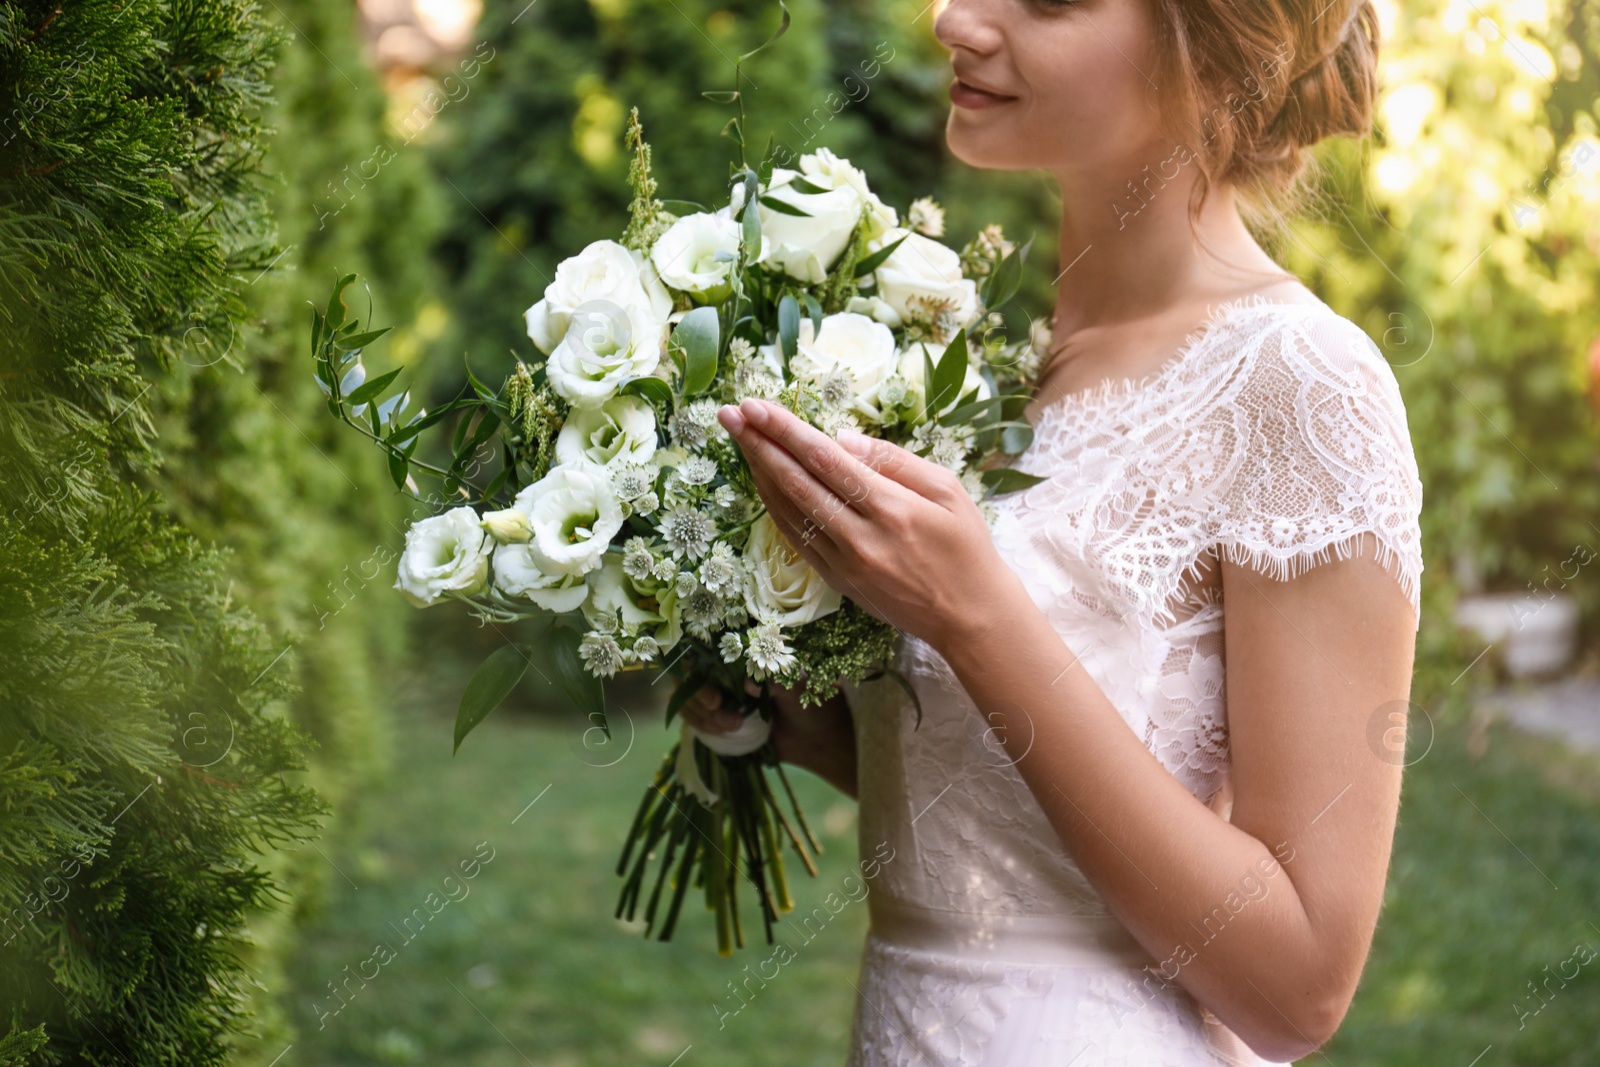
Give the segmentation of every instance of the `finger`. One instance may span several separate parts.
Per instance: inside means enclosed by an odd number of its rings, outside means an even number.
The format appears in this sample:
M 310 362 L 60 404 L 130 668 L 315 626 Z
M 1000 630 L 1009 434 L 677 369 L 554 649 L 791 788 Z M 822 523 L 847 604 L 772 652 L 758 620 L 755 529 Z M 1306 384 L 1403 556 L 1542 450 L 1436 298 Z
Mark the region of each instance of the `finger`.
M 746 398 L 738 410 L 756 430 L 773 440 L 832 492 L 864 515 L 874 514 L 871 497 L 878 488 L 895 495 L 904 489 L 895 482 L 877 478 L 875 469 L 858 459 L 834 440 L 780 405 L 756 398 Z
M 949 506 L 956 498 L 968 499 L 968 495 L 958 476 L 948 469 L 893 443 L 846 429 L 839 434 L 839 444 L 879 475 L 929 500 Z
M 792 548 L 815 565 L 809 552 L 815 555 L 832 555 L 838 547 L 832 539 L 823 520 L 826 516 L 812 516 L 805 513 L 788 497 L 775 486 L 771 473 L 764 467 L 755 464 L 751 469 L 752 479 L 769 513 Z
M 790 503 L 793 510 L 807 517 L 824 530 L 837 526 L 842 536 L 848 536 L 854 524 L 860 524 L 860 516 L 852 512 L 847 501 L 836 494 L 800 463 L 783 447 L 751 424 L 746 424 L 734 435 L 751 468 L 753 475 L 765 476 L 767 487 Z M 793 523 L 797 529 L 804 528 L 806 524 L 802 521 Z

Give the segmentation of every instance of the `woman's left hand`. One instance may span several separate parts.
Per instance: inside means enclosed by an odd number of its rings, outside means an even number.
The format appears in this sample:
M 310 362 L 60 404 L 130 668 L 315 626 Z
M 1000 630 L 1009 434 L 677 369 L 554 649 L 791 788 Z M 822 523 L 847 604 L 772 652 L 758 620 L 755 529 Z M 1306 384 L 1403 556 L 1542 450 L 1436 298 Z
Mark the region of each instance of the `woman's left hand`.
M 832 586 L 879 619 L 939 647 L 998 618 L 1008 594 L 1021 591 L 1021 583 L 996 552 L 987 523 L 958 477 L 951 471 L 896 445 L 846 429 L 835 441 L 778 404 L 747 397 L 739 406 L 723 405 L 717 415 L 743 451 L 764 504 L 792 547 Z

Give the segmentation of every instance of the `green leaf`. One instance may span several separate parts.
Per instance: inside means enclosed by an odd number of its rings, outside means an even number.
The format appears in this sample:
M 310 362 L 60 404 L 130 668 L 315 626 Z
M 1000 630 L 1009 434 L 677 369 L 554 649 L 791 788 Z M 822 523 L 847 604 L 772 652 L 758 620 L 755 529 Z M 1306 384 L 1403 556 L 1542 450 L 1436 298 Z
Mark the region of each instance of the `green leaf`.
M 777 199 L 770 195 L 764 195 L 759 198 L 761 203 L 780 213 L 801 217 L 813 217 L 811 213 L 796 206 Z
M 778 329 L 783 360 L 786 368 L 797 352 L 800 317 L 799 303 L 793 295 L 785 294 L 778 304 Z
M 523 651 L 515 646 L 508 645 L 496 650 L 477 668 L 462 695 L 458 708 L 455 726 L 453 752 L 458 751 L 463 740 L 513 689 L 526 671 L 529 661 Z
M 563 626 L 551 632 L 551 651 L 557 682 L 583 715 L 591 721 L 599 724 L 608 740 L 611 736 L 605 716 L 604 697 L 600 680 L 587 671 L 578 652 L 578 644 L 582 637 L 574 628 Z
M 957 398 L 962 384 L 965 379 L 968 362 L 967 343 L 967 331 L 963 328 L 945 349 L 935 369 L 933 377 L 927 385 L 930 411 L 938 411 Z
M 1021 285 L 1023 264 L 1033 240 L 1031 236 L 1028 242 L 1005 257 L 985 281 L 981 298 L 985 308 L 989 311 L 997 310 L 1013 298 Z
M 747 254 L 752 259 L 759 254 L 761 243 L 761 228 L 759 211 L 756 205 L 759 193 L 758 179 L 754 171 L 746 171 L 744 203 L 742 210 L 742 241 Z
M 901 244 L 910 237 L 909 233 L 859 261 L 855 269 L 854 278 L 861 278 L 873 272 L 886 261 Z
M 683 200 L 668 199 L 659 201 L 664 209 L 680 216 L 693 213 L 704 213 L 707 209 L 699 203 Z
M 336 331 L 346 322 L 346 310 L 343 300 L 343 294 L 345 289 L 355 282 L 357 275 L 351 274 L 340 277 L 330 297 L 325 316 L 325 328 L 331 333 Z
M 825 193 L 830 191 L 796 174 L 785 184 L 796 191 L 804 194 L 813 195 Z
M 809 292 L 802 292 L 802 298 L 813 324 L 814 336 L 820 332 L 823 315 L 823 310 L 817 298 Z
M 736 90 L 707 90 L 700 93 L 704 98 L 719 103 L 732 103 L 738 100 L 740 93 Z
M 357 351 L 391 331 L 393 327 L 382 328 L 336 339 L 337 347 L 347 351 Z
M 1016 455 L 1026 450 L 1032 442 L 1034 434 L 1033 427 L 1027 424 L 1016 426 L 1007 426 L 1001 432 L 1001 450 L 1007 454 Z
M 950 426 L 969 424 L 980 426 L 992 419 L 1001 417 L 1007 397 L 991 397 L 990 398 L 963 403 L 940 416 L 938 420 L 939 425 Z
M 406 457 L 402 454 L 391 452 L 388 457 L 389 472 L 392 480 L 398 490 L 405 491 L 405 481 L 408 473 L 409 463 Z
M 769 39 L 750 51 L 745 53 L 737 58 L 740 63 L 756 55 L 777 41 L 789 28 L 791 21 L 791 16 L 783 0 L 777 0 L 782 13 L 780 26 Z
M 1002 467 L 984 471 L 981 476 L 981 481 L 991 495 L 999 495 L 1027 488 L 1048 479 L 1011 468 Z
M 672 401 L 672 394 L 670 386 L 665 380 L 651 375 L 629 379 L 618 389 L 619 395 L 638 396 L 652 404 L 670 408 Z
M 683 396 L 693 396 L 707 389 L 715 379 L 718 363 L 720 328 L 717 308 L 708 306 L 691 310 L 681 319 L 672 335 L 671 341 L 683 350 L 685 360 L 683 384 Z
M 366 403 L 377 398 L 388 385 L 402 372 L 403 368 L 397 368 L 365 383 L 355 389 L 345 398 L 348 403 L 353 406 Z

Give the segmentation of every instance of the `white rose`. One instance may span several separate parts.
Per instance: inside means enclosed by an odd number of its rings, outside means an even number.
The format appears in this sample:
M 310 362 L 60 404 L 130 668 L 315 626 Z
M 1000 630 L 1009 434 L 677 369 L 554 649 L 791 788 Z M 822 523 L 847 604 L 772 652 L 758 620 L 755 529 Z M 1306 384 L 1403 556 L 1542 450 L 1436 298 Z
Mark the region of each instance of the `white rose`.
M 520 491 L 513 505 L 528 514 L 533 530 L 533 543 L 550 573 L 581 577 L 600 565 L 605 550 L 624 522 L 622 508 L 604 468 L 585 462 L 558 464 L 543 478 Z
M 656 417 L 653 407 L 640 397 L 611 397 L 596 407 L 572 409 L 556 439 L 555 454 L 558 463 L 563 464 L 585 461 L 608 467 L 648 463 L 656 449 Z
M 868 243 L 868 253 L 875 252 L 905 236 L 905 241 L 874 271 L 875 293 L 894 313 L 895 319 L 889 325 L 899 327 L 908 319 L 929 320 L 927 304 L 942 304 L 952 313 L 956 330 L 969 325 L 976 314 L 978 305 L 975 282 L 962 276 L 959 254 L 940 242 L 903 228 L 893 228 Z
M 764 513 L 752 524 L 744 555 L 749 574 L 746 590 L 746 609 L 754 616 L 770 615 L 773 621 L 785 627 L 798 626 L 831 613 L 840 607 L 842 600 L 840 593 L 828 586 L 819 573 L 792 548 L 770 516 Z
M 511 597 L 525 597 L 540 607 L 559 614 L 577 609 L 588 595 L 588 587 L 582 577 L 561 573 L 531 542 L 506 544 L 496 549 L 493 557 L 494 585 L 504 594 Z
M 558 265 L 553 281 L 546 288 L 543 298 L 524 313 L 529 336 L 542 352 L 550 354 L 567 334 L 572 312 L 588 301 L 604 301 L 620 309 L 629 322 L 632 341 L 650 351 L 659 351 L 672 305 L 671 297 L 644 256 L 612 240 L 598 240 Z
M 650 259 L 660 278 L 670 287 L 690 294 L 701 304 L 716 304 L 728 298 L 732 291 L 732 272 L 741 239 L 741 227 L 728 216 L 706 213 L 699 213 L 680 218 L 657 240 L 650 253 Z M 766 250 L 767 238 L 762 237 L 762 250 Z M 718 259 L 718 253 L 724 253 L 728 258 Z
M 489 555 L 495 544 L 482 526 L 480 518 L 471 507 L 461 506 L 440 515 L 416 521 L 407 531 L 405 548 L 399 562 L 396 587 L 417 606 L 428 606 L 450 593 L 469 595 L 485 589 Z
M 862 216 L 863 202 L 859 193 L 851 184 L 844 183 L 820 193 L 804 193 L 788 184 L 797 176 L 820 186 L 827 186 L 827 179 L 819 181 L 785 168 L 774 167 L 771 182 L 761 195 L 806 211 L 807 216 L 791 215 L 758 203 L 763 240 L 762 257 L 756 262 L 774 266 L 807 285 L 825 281 L 830 267 L 847 245 Z M 744 187 L 740 184 L 734 187 L 730 216 L 743 205 Z
M 909 346 L 900 356 L 898 370 L 900 377 L 905 380 L 907 388 L 907 406 L 912 410 L 911 421 L 922 421 L 924 407 L 926 403 L 926 381 L 925 358 L 936 366 L 945 349 L 922 342 L 918 342 Z M 973 400 L 987 400 L 991 395 L 988 384 L 976 367 L 969 360 L 963 382 L 955 398 L 947 398 L 947 407 L 950 400 L 958 399 L 977 388 L 977 394 Z
M 681 614 L 676 590 L 671 583 L 637 582 L 623 570 L 621 560 L 615 553 L 604 556 L 602 564 L 587 576 L 590 595 L 582 610 L 592 626 L 596 625 L 604 618 L 615 618 L 619 609 L 624 627 L 636 627 L 656 640 L 662 653 L 676 646 L 682 635 Z
M 659 366 L 661 349 L 657 333 L 651 332 L 652 340 L 645 344 L 632 332 L 629 319 L 615 310 L 616 305 L 597 301 L 581 305 L 570 315 L 567 331 L 549 357 L 546 366 L 549 383 L 554 390 L 577 408 L 597 406 L 610 399 L 626 379 L 650 374 Z
M 883 203 L 870 189 L 864 174 L 859 168 L 827 148 L 819 148 L 814 152 L 801 156 L 798 162 L 806 180 L 823 187 L 832 189 L 848 186 L 856 191 L 864 208 L 867 225 L 865 236 L 871 240 L 899 224 L 898 214 L 894 208 Z
M 877 388 L 895 370 L 896 358 L 894 337 L 887 326 L 861 314 L 844 312 L 823 317 L 820 331 L 813 338 L 811 321 L 808 317 L 801 320 L 797 349 L 789 367 L 796 377 L 818 382 L 835 370 L 843 371 L 850 380 L 854 409 L 871 419 L 879 418 Z

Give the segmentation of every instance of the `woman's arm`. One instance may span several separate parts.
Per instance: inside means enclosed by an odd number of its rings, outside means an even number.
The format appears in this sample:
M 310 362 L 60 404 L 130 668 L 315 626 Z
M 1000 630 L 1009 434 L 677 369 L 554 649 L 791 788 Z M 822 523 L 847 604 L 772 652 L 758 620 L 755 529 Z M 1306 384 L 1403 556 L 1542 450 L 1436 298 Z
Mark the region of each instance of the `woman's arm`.
M 1375 930 L 1398 807 L 1401 767 L 1368 742 L 1368 723 L 1404 721 L 1414 650 L 1414 616 L 1400 587 L 1370 556 L 1326 562 L 1287 582 L 1223 562 L 1228 709 L 1233 770 L 1231 823 L 1189 794 L 1133 733 L 997 553 L 983 518 L 954 474 L 896 445 L 844 433 L 835 442 L 774 403 L 748 400 L 718 413 L 745 453 L 763 500 L 796 549 L 832 584 L 870 612 L 939 648 L 992 728 L 998 728 L 1020 772 L 1079 867 L 1162 969 L 1262 1055 L 1285 1060 L 1304 1055 L 1331 1037 L 1349 1005 Z M 1263 878 L 1272 890 L 1256 898 Z
M 1381 903 L 1399 800 L 1402 768 L 1369 744 L 1369 722 L 1407 707 L 1414 648 L 1414 615 L 1396 583 L 1372 558 L 1371 533 L 1366 557 L 1328 562 L 1287 583 L 1223 562 L 1227 707 L 1233 768 L 1231 823 L 1190 794 L 1136 737 L 1015 579 L 981 602 L 948 615 L 954 626 L 936 645 L 1016 760 L 1016 766 L 1081 869 L 1136 939 L 1156 958 L 1162 979 L 1175 979 L 1260 1054 L 1279 1061 L 1303 1057 L 1332 1036 L 1349 1006 L 1369 949 Z

